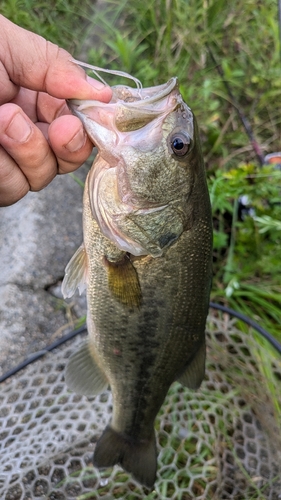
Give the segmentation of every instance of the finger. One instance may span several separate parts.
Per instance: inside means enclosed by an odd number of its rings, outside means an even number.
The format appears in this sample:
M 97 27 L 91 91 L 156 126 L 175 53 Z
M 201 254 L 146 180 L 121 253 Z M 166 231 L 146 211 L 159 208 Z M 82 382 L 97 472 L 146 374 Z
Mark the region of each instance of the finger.
M 93 146 L 86 133 L 81 122 L 77 117 L 71 115 L 69 116 L 61 116 L 51 123 L 48 131 L 50 144 L 57 158 L 59 168 L 58 173 L 65 173 L 72 172 L 84 163 L 91 153 Z
M 37 116 L 37 121 L 42 122 L 50 123 L 58 117 L 62 115 L 72 115 L 67 105 L 65 100 L 55 98 L 46 93 L 40 92 L 39 91 L 37 99 L 37 110 L 36 108 Z
M 11 93 L 16 94 L 15 84 L 33 90 L 44 91 L 55 97 L 60 98 L 96 99 L 105 102 L 110 100 L 112 93 L 110 87 L 102 85 L 102 83 L 92 79 L 90 84 L 87 76 L 83 69 L 71 62 L 72 56 L 66 51 L 37 35 L 17 26 L 2 16 L 0 16 L 1 45 L 0 46 L 0 59 L 6 69 L 10 79 L 6 78 L 5 82 L 4 92 L 0 94 L 2 102 L 6 102 L 7 94 L 11 100 Z
M 53 179 L 57 172 L 57 160 L 43 134 L 39 129 L 23 112 L 17 105 L 9 103 L 0 107 L 0 143 L 13 160 L 18 166 L 26 178 L 31 190 L 37 191 L 43 188 Z
M 39 93 L 22 88 L 14 102 L 18 104 L 37 126 L 48 140 L 57 158 L 59 169 L 59 173 L 65 173 L 70 172 L 76 169 L 83 163 L 84 163 L 90 154 L 93 146 L 86 133 L 80 120 L 76 117 L 72 115 L 65 101 L 66 100 L 57 99 L 45 93 Z M 62 119 L 55 119 L 60 116 Z
M 50 123 L 57 117 L 63 114 L 71 114 L 67 105 L 64 99 L 58 99 L 53 97 L 46 93 L 42 92 L 38 92 L 34 91 L 21 87 L 16 97 L 12 101 L 13 103 L 18 105 L 23 111 L 34 123 L 38 122 L 43 122 Z
M 0 149 L 0 207 L 8 206 L 18 201 L 27 194 L 30 189 L 27 179 L 16 163 L 1 146 Z

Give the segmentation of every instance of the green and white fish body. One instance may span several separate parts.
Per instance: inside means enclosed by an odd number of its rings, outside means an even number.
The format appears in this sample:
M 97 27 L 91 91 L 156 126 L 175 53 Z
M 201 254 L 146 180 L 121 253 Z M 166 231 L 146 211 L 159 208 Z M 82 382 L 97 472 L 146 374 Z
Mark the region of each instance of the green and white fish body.
M 205 324 L 208 311 L 212 271 L 212 229 L 211 210 L 197 125 L 192 112 L 182 99 L 176 77 L 165 84 L 145 89 L 134 89 L 122 86 L 113 88 L 113 99 L 107 104 L 94 101 L 70 101 L 70 108 L 82 121 L 89 136 L 98 149 L 98 154 L 88 175 L 84 191 L 83 212 L 84 242 L 67 266 L 62 289 L 65 297 L 71 296 L 77 287 L 87 287 L 88 317 L 88 340 L 70 359 L 66 372 L 67 385 L 75 392 L 91 396 L 111 387 L 113 398 L 113 417 L 97 444 L 94 454 L 94 465 L 101 468 L 119 464 L 142 484 L 152 488 L 156 478 L 157 460 L 154 426 L 156 416 L 172 383 L 177 380 L 192 389 L 198 388 L 204 376 L 205 366 Z

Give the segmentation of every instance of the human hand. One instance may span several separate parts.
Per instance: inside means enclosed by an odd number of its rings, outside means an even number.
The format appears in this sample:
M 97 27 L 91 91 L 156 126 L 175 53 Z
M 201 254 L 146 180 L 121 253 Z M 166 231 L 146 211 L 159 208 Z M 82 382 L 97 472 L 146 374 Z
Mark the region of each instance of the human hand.
M 21 199 L 29 190 L 37 191 L 43 188 L 59 173 L 68 173 L 78 168 L 90 155 L 93 146 L 88 138 L 79 119 L 71 115 L 64 99 L 72 98 L 83 99 L 93 99 L 108 103 L 112 93 L 110 88 L 87 76 L 83 70 L 72 62 L 69 53 L 35 34 L 18 27 L 0 15 L 1 44 L 0 49 L 0 206 L 7 206 Z

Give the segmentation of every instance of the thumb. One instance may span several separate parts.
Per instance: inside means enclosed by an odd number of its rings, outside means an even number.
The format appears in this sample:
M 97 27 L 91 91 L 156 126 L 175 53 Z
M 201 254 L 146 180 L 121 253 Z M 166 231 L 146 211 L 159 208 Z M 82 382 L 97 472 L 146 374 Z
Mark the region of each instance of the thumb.
M 17 92 L 17 86 L 21 86 L 32 90 L 45 92 L 57 98 L 93 99 L 108 102 L 112 94 L 111 89 L 98 81 L 88 77 L 82 68 L 71 62 L 72 56 L 65 50 L 37 35 L 14 24 L 0 14 L 0 30 L 1 34 L 0 57 L 0 87 L 5 91 L 1 93 L 1 103 L 6 102 L 14 97 Z

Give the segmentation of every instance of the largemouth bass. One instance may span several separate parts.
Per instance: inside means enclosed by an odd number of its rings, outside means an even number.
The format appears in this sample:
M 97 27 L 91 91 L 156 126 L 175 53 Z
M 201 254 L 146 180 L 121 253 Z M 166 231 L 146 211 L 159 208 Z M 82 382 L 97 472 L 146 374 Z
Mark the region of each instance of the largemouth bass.
M 88 340 L 71 358 L 66 370 L 66 382 L 73 391 L 86 395 L 97 394 L 111 387 L 113 399 L 113 416 L 96 445 L 93 462 L 96 467 L 103 468 L 119 464 L 142 484 L 152 488 L 156 478 L 157 460 L 154 421 L 171 384 L 177 380 L 191 389 L 198 389 L 204 376 L 205 366 L 205 325 L 208 309 L 211 280 L 212 244 L 211 210 L 197 125 L 192 112 L 182 99 L 176 77 L 163 85 L 142 89 L 119 86 L 114 88 L 111 102 L 106 104 L 95 101 L 70 101 L 70 108 L 82 121 L 89 136 L 98 149 L 98 154 L 86 179 L 83 204 L 83 220 L 84 242 L 68 264 L 62 288 L 65 297 L 70 297 L 77 288 L 87 287 L 88 318 Z

